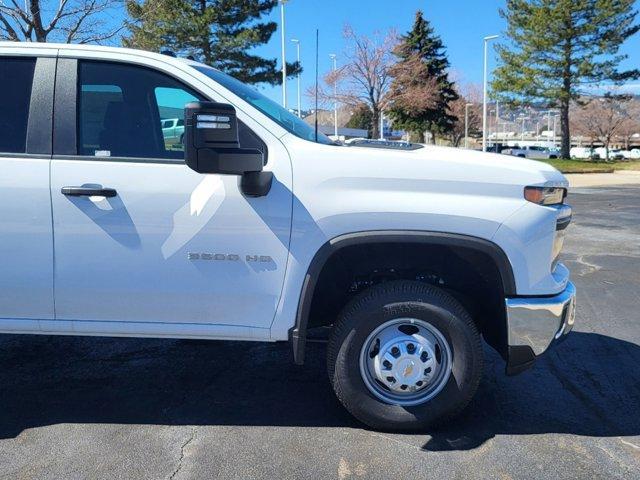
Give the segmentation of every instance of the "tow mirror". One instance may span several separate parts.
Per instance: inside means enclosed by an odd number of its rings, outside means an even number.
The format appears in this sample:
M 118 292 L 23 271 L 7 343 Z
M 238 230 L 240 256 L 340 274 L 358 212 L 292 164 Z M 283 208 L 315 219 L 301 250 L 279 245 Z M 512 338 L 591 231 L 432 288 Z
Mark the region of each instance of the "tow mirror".
M 238 175 L 242 176 L 240 184 L 244 194 L 250 196 L 262 196 L 267 194 L 270 188 L 272 180 L 272 172 L 262 172 L 264 161 L 262 151 L 255 149 L 243 149 L 240 145 L 238 135 L 238 126 L 235 108 L 231 105 L 211 102 L 190 102 L 185 107 L 185 130 L 184 134 L 185 156 L 185 163 L 194 171 L 205 174 L 219 174 Z

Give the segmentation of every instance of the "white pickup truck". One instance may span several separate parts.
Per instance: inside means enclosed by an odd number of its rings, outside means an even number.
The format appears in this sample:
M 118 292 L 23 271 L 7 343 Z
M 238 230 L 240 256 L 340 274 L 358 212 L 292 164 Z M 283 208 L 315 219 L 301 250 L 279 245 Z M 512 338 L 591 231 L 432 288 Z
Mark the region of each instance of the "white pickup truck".
M 415 145 L 392 149 L 337 145 L 258 92 L 207 65 L 149 52 L 90 46 L 0 43 L 0 333 L 251 340 L 267 342 L 290 341 L 294 362 L 303 363 L 307 339 L 328 330 L 327 371 L 338 398 L 354 416 L 375 429 L 416 430 L 447 419 L 465 407 L 475 393 L 483 372 L 482 338 L 504 358 L 508 375 L 521 372 L 572 329 L 576 295 L 566 267 L 557 260 L 572 210 L 565 202 L 568 182 L 556 169 L 539 162 L 463 150 Z M 185 121 L 184 143 L 167 146 L 161 127 L 164 119 L 175 118 L 178 110 Z
M 501 153 L 523 158 L 526 158 L 536 160 L 546 160 L 559 158 L 560 153 L 556 150 L 541 146 L 525 146 L 521 147 L 509 148 Z

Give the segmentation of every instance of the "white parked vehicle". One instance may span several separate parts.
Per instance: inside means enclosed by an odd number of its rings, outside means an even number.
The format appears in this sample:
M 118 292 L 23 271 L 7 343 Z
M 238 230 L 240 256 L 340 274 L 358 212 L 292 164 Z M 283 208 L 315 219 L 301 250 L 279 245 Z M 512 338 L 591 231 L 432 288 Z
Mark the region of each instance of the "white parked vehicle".
M 162 130 L 162 134 L 166 145 L 170 147 L 173 146 L 177 146 L 176 144 L 182 144 L 184 135 L 184 119 L 180 118 L 173 118 L 161 120 Z M 184 147 L 178 146 L 178 148 L 182 149 Z
M 623 157 L 624 159 L 631 160 L 636 160 L 640 159 L 640 149 L 632 149 L 630 150 L 623 150 L 619 152 Z
M 594 149 L 594 152 L 597 158 L 604 160 L 608 158 L 608 160 L 620 160 L 624 159 L 624 155 L 617 150 L 613 149 L 609 149 L 607 158 L 607 149 L 604 147 L 599 147 Z
M 594 148 L 590 147 L 572 147 L 570 150 L 570 159 L 598 159 L 599 157 Z
M 147 52 L 93 46 L 0 43 L 0 210 L 0 331 L 7 333 L 250 340 L 291 343 L 295 362 L 302 363 L 309 334 L 332 327 L 327 350 L 328 375 L 339 399 L 354 416 L 376 429 L 417 430 L 457 414 L 472 399 L 483 373 L 482 338 L 501 354 L 509 375 L 525 370 L 549 347 L 566 336 L 574 323 L 575 291 L 566 268 L 558 259 L 572 209 L 564 203 L 568 184 L 563 175 L 547 164 L 517 159 L 507 163 L 501 155 L 428 146 L 387 149 L 336 145 L 285 109 L 235 79 L 203 64 Z M 161 112 L 185 111 L 184 151 L 164 141 Z
M 555 159 L 559 158 L 559 152 L 556 150 L 541 146 L 527 145 L 527 146 L 511 148 L 502 153 L 522 158 L 535 159 L 540 160 Z

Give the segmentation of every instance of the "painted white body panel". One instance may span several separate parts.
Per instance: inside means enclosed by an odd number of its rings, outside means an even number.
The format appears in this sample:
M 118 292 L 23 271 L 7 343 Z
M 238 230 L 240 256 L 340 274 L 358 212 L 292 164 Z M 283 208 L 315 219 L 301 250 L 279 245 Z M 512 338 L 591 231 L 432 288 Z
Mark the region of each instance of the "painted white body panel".
M 523 200 L 523 188 L 527 185 L 567 185 L 566 180 L 555 168 L 543 163 L 499 155 L 442 147 L 427 146 L 423 149 L 405 152 L 369 148 L 314 145 L 287 134 L 283 140 L 291 154 L 294 171 L 294 205 L 290 263 L 285 284 L 285 291 L 272 332 L 272 338 L 285 339 L 297 309 L 300 288 L 312 258 L 322 245 L 332 238 L 352 232 L 383 230 L 408 230 L 453 233 L 471 236 L 495 242 L 504 250 L 512 263 L 518 293 L 529 295 L 556 293 L 562 290 L 569 278 L 565 268 L 557 267 L 555 275 L 550 272 L 552 243 L 555 233 L 556 210 L 535 205 Z M 502 226 L 511 226 L 511 236 L 496 234 Z M 288 293 L 298 290 L 297 296 Z
M 0 160 L 0 318 L 17 320 L 13 324 L 17 326 L 21 325 L 20 319 L 54 319 L 53 295 L 53 254 L 51 212 L 49 189 L 49 160 L 5 157 Z
M 214 100 L 233 104 L 241 120 L 267 143 L 270 158 L 266 169 L 274 172 L 276 180 L 269 195 L 252 200 L 240 195 L 237 176 L 199 175 L 182 164 L 163 164 L 68 160 L 51 161 L 51 192 L 54 224 L 49 240 L 55 237 L 55 275 L 51 256 L 41 270 L 56 290 L 56 316 L 41 314 L 41 332 L 68 334 L 229 338 L 284 340 L 294 323 L 304 277 L 315 254 L 328 240 L 347 233 L 381 230 L 409 230 L 463 234 L 495 242 L 508 256 L 514 272 L 518 295 L 552 295 L 565 289 L 569 272 L 561 264 L 551 273 L 551 247 L 555 233 L 555 209 L 528 204 L 522 196 L 525 185 L 568 185 L 563 175 L 546 164 L 505 156 L 431 146 L 415 151 L 404 151 L 320 145 L 299 139 L 182 60 L 134 50 L 79 46 L 50 46 L 62 56 L 129 62 L 166 72 Z M 257 266 L 242 262 L 194 262 L 187 259 L 188 252 L 271 256 L 273 264 Z M 68 198 L 60 194 L 60 188 L 88 183 L 117 189 L 119 195 L 111 199 Z M 11 331 L 9 323 L 0 323 L 0 330 Z
M 55 244 L 56 320 L 120 321 L 234 325 L 269 328 L 279 299 L 287 260 L 291 209 L 291 192 L 278 180 L 269 196 L 252 199 L 244 198 L 239 191 L 236 176 L 199 175 L 183 164 L 165 164 L 75 160 L 53 160 L 51 179 Z M 62 187 L 97 183 L 117 190 L 117 197 L 68 197 L 59 193 Z M 189 260 L 187 253 L 237 255 L 240 260 Z M 269 262 L 246 262 L 246 255 L 270 256 Z

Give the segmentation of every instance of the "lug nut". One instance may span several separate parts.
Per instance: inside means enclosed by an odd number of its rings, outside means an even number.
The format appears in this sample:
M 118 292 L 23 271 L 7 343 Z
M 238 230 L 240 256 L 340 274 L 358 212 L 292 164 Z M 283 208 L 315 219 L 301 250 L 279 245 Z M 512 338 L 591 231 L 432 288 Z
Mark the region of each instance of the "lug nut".
M 394 357 L 395 356 L 399 355 L 400 351 L 399 351 L 398 347 L 394 347 L 391 349 L 391 353 Z
M 409 353 L 413 353 L 415 350 L 415 345 L 411 343 L 410 342 L 407 346 L 407 350 Z
M 390 369 L 392 368 L 392 364 L 387 360 L 386 359 L 383 363 L 383 365 L 385 368 Z

